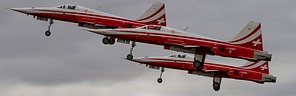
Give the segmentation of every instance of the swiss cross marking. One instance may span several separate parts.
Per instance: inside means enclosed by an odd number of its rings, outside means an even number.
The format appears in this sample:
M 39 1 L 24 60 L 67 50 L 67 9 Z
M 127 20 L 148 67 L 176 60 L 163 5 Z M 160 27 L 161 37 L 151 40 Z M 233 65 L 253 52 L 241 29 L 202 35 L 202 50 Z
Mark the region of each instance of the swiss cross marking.
M 261 40 L 259 39 L 256 41 L 251 42 L 253 43 L 253 46 L 256 46 L 262 44 Z
M 159 19 L 161 20 L 157 20 L 158 24 L 164 23 L 164 21 L 165 23 L 164 18 Z
M 264 65 L 260 67 L 262 71 L 266 69 L 268 69 L 267 65 Z

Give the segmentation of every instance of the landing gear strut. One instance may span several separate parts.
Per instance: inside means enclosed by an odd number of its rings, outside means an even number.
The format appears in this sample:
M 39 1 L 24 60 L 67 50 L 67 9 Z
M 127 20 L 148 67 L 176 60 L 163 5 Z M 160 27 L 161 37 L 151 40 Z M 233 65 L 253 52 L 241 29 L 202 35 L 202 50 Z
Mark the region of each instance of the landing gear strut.
M 108 44 L 112 45 L 115 44 L 115 38 L 105 37 L 102 39 L 103 44 L 107 45 Z
M 165 70 L 164 71 L 164 67 L 162 67 L 161 71 L 160 76 L 157 80 L 158 83 L 162 83 L 163 79 L 162 81 L 162 75 Z
M 221 82 L 222 78 L 221 76 L 215 74 L 213 80 L 213 88 L 215 91 L 219 91 L 220 89 Z
M 205 50 L 201 49 L 200 50 L 196 49 L 196 52 L 194 56 L 194 60 L 193 64 L 196 69 L 198 70 L 202 70 L 204 66 L 204 63 L 206 55 Z
M 51 26 L 54 22 L 53 19 L 50 19 L 48 29 L 45 33 L 46 36 L 50 36 L 51 34 L 50 30 Z
M 130 60 L 134 59 L 133 58 L 132 52 L 134 48 L 136 45 L 135 41 L 133 41 L 131 45 L 130 53 L 127 55 L 127 59 Z

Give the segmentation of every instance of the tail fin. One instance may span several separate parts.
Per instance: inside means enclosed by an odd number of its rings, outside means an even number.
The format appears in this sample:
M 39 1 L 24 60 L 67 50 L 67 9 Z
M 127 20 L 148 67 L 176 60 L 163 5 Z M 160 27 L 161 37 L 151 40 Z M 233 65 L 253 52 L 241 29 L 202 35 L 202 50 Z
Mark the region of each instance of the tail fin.
M 159 25 L 166 26 L 166 19 L 165 8 L 165 4 L 160 2 L 156 2 L 147 10 L 146 11 L 146 12 L 142 14 L 142 16 L 136 21 L 143 22 L 144 22 L 148 24 L 155 25 Z
M 250 21 L 247 26 L 236 35 L 230 42 L 230 43 L 240 45 L 238 46 L 242 46 L 254 49 L 263 51 L 263 46 L 261 28 L 261 24 L 260 22 Z
M 261 61 L 259 60 L 255 62 L 248 61 L 245 65 L 242 66 L 243 70 L 244 69 L 250 70 L 262 73 L 269 74 L 269 68 L 268 61 Z

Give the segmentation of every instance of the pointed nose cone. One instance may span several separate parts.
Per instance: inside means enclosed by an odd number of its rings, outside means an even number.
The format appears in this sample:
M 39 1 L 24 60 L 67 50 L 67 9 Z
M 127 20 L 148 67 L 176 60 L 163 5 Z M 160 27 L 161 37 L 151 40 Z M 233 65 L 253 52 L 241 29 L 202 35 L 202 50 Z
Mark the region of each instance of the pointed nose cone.
M 22 13 L 29 14 L 29 10 L 32 8 L 10 8 L 11 10 Z
M 141 62 L 141 59 L 137 58 L 133 58 L 133 59 L 129 61 L 137 62 Z
M 131 60 L 128 61 L 131 61 L 139 63 L 143 63 L 144 61 L 144 57 L 135 57 Z M 124 59 L 129 60 L 127 58 Z

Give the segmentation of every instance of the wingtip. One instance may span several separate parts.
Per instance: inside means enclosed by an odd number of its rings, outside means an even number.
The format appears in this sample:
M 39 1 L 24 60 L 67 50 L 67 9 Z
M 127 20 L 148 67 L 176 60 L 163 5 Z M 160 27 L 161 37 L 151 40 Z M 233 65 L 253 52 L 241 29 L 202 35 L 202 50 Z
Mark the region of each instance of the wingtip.
M 124 57 L 119 57 L 122 59 L 129 61 L 135 62 L 135 59 L 130 60 Z
M 82 30 L 83 30 L 91 32 L 95 32 L 96 30 L 95 29 L 85 28 L 83 26 Z
M 13 10 L 13 11 L 17 11 L 17 9 L 15 8 L 7 8 L 6 6 L 6 9 Z
M 83 27 L 80 29 L 87 31 L 89 30 L 89 28 L 85 28 Z

